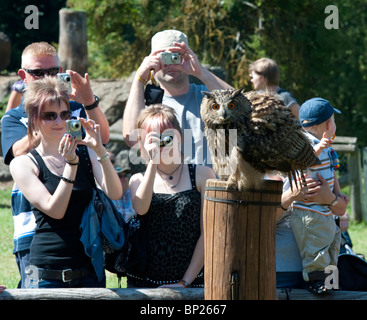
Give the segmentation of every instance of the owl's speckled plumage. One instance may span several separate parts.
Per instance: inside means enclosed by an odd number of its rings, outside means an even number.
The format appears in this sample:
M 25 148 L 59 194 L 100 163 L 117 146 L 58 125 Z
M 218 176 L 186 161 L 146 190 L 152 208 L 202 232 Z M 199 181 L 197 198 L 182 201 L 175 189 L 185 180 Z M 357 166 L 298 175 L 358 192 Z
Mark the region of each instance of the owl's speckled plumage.
M 275 172 L 297 177 L 299 171 L 305 170 L 318 162 L 311 144 L 299 122 L 281 100 L 271 93 L 254 91 L 248 92 L 226 89 L 228 90 L 214 90 L 210 92 L 206 92 L 201 105 L 201 117 L 205 126 L 205 130 L 214 170 L 221 179 L 227 180 L 228 186 L 242 190 L 246 188 L 260 188 L 266 173 Z

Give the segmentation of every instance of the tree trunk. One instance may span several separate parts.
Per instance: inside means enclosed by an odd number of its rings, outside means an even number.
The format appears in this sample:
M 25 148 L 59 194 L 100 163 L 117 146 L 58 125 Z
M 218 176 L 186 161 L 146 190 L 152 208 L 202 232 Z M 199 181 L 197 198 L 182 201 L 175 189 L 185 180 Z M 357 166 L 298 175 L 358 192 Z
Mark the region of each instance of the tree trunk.
M 60 64 L 64 72 L 69 69 L 77 72 L 83 76 L 87 72 L 88 68 L 87 38 L 86 16 L 86 12 L 67 9 L 61 9 L 59 12 L 60 25 L 58 54 L 60 59 Z

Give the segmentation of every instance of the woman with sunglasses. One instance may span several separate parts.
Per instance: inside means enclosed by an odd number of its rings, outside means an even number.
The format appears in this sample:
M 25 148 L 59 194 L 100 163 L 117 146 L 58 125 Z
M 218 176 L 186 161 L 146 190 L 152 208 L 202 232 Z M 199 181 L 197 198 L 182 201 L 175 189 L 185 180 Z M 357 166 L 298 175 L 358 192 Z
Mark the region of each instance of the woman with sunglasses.
M 135 239 L 141 243 L 146 243 L 145 247 L 137 246 L 133 247 L 130 263 L 132 267 L 127 271 L 128 287 L 180 287 L 203 286 L 204 243 L 202 218 L 203 202 L 206 180 L 215 178 L 214 171 L 209 167 L 184 163 L 181 151 L 181 130 L 173 108 L 162 105 L 152 105 L 142 111 L 137 122 L 139 144 L 142 157 L 146 160 L 147 165 L 145 173 L 137 173 L 130 178 L 130 187 L 132 204 L 141 222 L 141 226 Z M 139 261 L 134 259 L 142 257 L 145 249 L 145 257 Z
M 88 177 L 90 173 L 88 160 L 82 155 L 83 148 L 87 148 L 91 163 L 94 177 L 105 193 L 112 199 L 118 199 L 122 193 L 121 184 L 101 140 L 100 131 L 100 126 L 92 120 L 79 119 L 87 135 L 82 141 L 77 141 L 71 134 L 66 134 L 66 122 L 71 116 L 68 96 L 66 87 L 58 82 L 55 77 L 46 77 L 39 80 L 34 81 L 28 85 L 24 95 L 25 110 L 28 116 L 28 135 L 31 140 L 36 132 L 40 140 L 39 145 L 28 154 L 19 156 L 13 159 L 10 165 L 10 170 L 16 184 L 29 201 L 36 219 L 37 227 L 31 246 L 30 255 L 30 265 L 26 270 L 27 275 L 26 284 L 27 288 L 40 287 L 105 287 L 105 278 L 99 281 L 94 271 L 90 258 L 86 255 L 80 238 L 81 234 L 79 228 L 83 213 L 92 198 L 93 188 Z

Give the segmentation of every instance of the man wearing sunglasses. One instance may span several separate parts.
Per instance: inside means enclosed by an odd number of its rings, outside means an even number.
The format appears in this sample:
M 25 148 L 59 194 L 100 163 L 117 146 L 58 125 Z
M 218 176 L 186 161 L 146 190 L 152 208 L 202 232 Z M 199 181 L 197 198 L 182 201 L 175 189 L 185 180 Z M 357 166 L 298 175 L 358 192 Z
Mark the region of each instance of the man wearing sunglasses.
M 14 157 L 27 153 L 38 145 L 37 133 L 35 133 L 35 144 L 30 142 L 27 135 L 27 129 L 28 121 L 23 102 L 18 107 L 10 110 L 5 114 L 1 120 L 1 136 L 2 150 L 5 164 L 9 164 Z M 14 184 L 11 201 L 14 224 L 14 252 L 21 276 L 21 281 L 26 278 L 24 271 L 25 267 L 29 264 L 29 248 L 34 233 L 35 223 L 33 214 L 27 201 L 18 189 Z M 100 124 L 102 141 L 105 145 L 109 139 L 109 127 L 108 122 L 104 114 L 98 106 L 98 98 L 93 94 L 88 73 L 84 78 L 76 72 L 68 70 L 71 76 L 72 90 L 70 97 L 71 116 L 93 119 L 96 123 Z M 31 44 L 24 49 L 21 59 L 22 67 L 17 73 L 26 85 L 45 76 L 56 76 L 57 73 L 62 72 L 56 50 L 53 46 L 45 42 L 39 42 Z M 18 285 L 23 287 L 23 282 Z

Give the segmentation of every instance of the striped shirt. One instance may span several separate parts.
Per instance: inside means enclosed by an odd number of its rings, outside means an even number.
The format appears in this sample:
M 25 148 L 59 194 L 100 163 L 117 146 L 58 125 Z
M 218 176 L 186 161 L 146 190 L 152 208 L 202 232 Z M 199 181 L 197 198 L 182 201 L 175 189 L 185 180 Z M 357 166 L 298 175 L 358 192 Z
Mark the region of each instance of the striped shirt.
M 323 149 L 319 157 L 318 157 L 321 163 L 322 164 L 311 167 L 306 173 L 308 178 L 312 178 L 318 180 L 317 173 L 319 173 L 324 177 L 328 184 L 332 192 L 334 188 L 334 164 L 332 156 L 331 157 L 332 148 L 327 148 Z M 325 215 L 330 215 L 332 212 L 329 206 L 330 205 L 320 204 L 316 202 L 306 201 L 296 201 L 291 205 L 295 208 L 316 212 Z M 307 135 L 312 141 L 314 146 L 321 141 L 310 134 L 308 132 Z

